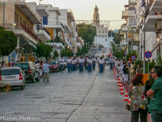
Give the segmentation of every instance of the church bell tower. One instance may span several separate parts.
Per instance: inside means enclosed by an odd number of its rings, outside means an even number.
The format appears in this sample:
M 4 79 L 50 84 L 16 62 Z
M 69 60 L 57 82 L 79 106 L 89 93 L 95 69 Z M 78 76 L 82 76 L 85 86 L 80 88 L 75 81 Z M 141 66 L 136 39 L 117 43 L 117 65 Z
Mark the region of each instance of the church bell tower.
M 100 24 L 100 22 L 98 10 L 97 4 L 94 9 L 93 20 L 93 24 L 98 25 Z

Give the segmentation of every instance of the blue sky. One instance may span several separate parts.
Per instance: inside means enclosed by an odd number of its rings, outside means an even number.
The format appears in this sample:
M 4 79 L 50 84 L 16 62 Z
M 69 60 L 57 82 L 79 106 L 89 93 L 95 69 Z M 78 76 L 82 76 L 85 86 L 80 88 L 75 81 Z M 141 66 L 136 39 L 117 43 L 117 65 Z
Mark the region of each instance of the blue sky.
M 44 0 L 40 3 L 43 4 L 51 4 L 62 9 L 68 9 L 70 8 L 73 12 L 74 16 L 76 20 L 92 20 L 95 4 L 97 4 L 98 8 L 99 8 L 100 20 L 121 20 L 122 9 L 123 11 L 124 9 L 124 4 L 125 6 L 128 2 L 128 0 Z M 120 22 L 111 22 L 110 25 L 110 29 L 116 29 L 120 28 L 120 25 L 125 22 L 124 21 Z M 37 2 L 38 4 L 38 0 L 25 0 L 28 2 Z

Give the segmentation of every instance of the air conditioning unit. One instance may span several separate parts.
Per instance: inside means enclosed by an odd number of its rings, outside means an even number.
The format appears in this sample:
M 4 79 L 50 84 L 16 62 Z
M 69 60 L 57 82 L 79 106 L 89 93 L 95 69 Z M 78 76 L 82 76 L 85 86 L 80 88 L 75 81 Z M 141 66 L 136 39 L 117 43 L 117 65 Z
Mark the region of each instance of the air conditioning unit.
M 156 25 L 156 30 L 162 30 L 162 21 L 158 21 Z

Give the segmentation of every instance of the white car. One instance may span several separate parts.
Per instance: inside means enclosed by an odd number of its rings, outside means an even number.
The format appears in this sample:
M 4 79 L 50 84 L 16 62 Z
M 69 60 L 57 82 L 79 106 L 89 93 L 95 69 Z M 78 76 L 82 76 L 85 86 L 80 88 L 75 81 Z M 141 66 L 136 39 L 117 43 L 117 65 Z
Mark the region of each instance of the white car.
M 25 77 L 25 75 L 21 68 L 17 67 L 4 67 L 6 68 L 2 68 L 0 71 L 0 86 L 6 86 L 8 84 L 12 87 L 21 87 L 22 91 L 24 89 L 26 85 L 24 75 Z

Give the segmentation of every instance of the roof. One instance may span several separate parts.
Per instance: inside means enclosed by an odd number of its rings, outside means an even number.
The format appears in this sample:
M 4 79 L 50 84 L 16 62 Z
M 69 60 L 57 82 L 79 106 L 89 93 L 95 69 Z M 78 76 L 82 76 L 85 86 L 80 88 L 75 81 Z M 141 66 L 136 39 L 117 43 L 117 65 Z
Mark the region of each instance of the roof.
M 20 70 L 22 68 L 18 67 L 4 67 L 0 70 L 12 69 L 19 69 Z

